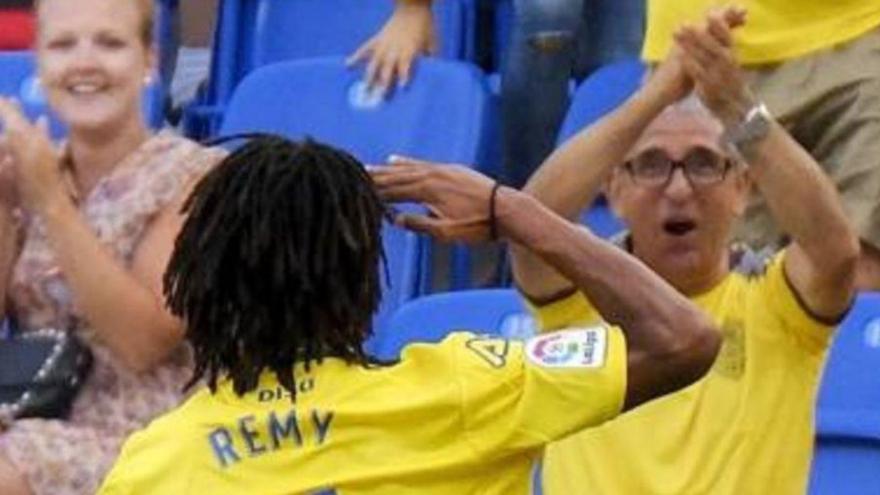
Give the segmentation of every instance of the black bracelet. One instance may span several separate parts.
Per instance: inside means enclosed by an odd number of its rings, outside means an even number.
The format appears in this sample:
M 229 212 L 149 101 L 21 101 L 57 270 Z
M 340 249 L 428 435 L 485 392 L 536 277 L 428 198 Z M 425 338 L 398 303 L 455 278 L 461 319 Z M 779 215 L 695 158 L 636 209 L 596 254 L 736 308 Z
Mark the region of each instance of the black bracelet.
M 490 239 L 494 241 L 498 239 L 497 223 L 496 218 L 496 200 L 498 191 L 502 185 L 500 182 L 496 182 L 491 191 L 489 205 Z

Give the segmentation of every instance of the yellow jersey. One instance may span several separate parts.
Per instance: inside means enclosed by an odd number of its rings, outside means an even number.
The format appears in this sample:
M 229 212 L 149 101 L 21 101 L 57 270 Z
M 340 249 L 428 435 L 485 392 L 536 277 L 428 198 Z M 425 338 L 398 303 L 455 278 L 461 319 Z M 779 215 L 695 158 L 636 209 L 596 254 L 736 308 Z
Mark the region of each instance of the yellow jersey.
M 732 3 L 748 8 L 747 24 L 735 33 L 737 51 L 740 61 L 749 65 L 781 62 L 849 41 L 880 25 L 880 0 L 738 0 Z M 729 5 L 730 1 L 714 0 L 647 0 L 647 29 L 642 57 L 651 62 L 662 60 L 666 55 L 672 43 L 672 34 L 684 22 L 694 23 L 701 22 L 708 10 L 714 7 Z
M 645 404 L 601 426 L 575 435 L 547 447 L 543 471 L 545 495 L 784 495 L 805 494 L 814 436 L 814 401 L 833 328 L 812 318 L 801 306 L 783 271 L 783 253 L 750 275 L 733 272 L 709 292 L 691 299 L 711 316 L 723 333 L 723 345 L 714 366 L 704 378 L 684 389 Z M 538 309 L 537 318 L 543 329 L 598 322 L 598 314 L 583 296 L 579 294 Z
M 621 330 L 601 325 L 534 338 L 524 343 L 466 333 L 454 333 L 439 344 L 409 345 L 396 365 L 364 367 L 329 358 L 308 370 L 296 367 L 297 394 L 294 402 L 272 373 L 264 373 L 257 389 L 239 398 L 228 381 L 220 383 L 215 394 L 203 389 L 180 407 L 131 437 L 99 493 L 103 495 L 240 495 L 323 494 L 356 495 L 402 493 L 449 495 L 474 494 L 529 494 L 532 468 L 546 443 L 617 416 L 622 410 L 626 385 L 626 348 Z

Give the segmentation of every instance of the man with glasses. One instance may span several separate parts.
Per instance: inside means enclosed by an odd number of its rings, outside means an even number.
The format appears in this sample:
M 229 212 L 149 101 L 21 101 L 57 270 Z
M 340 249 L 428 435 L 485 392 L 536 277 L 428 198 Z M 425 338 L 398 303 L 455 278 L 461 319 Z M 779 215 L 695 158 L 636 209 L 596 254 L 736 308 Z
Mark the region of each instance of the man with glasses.
M 713 369 L 695 385 L 639 408 L 599 428 L 577 434 L 550 446 L 545 453 L 543 479 L 546 494 L 699 494 L 728 495 L 750 493 L 804 494 L 813 443 L 813 407 L 820 375 L 834 327 L 851 303 L 859 243 L 846 218 L 835 190 L 812 157 L 799 146 L 751 94 L 733 54 L 731 28 L 745 22 L 745 12 L 732 8 L 710 14 L 700 26 L 684 27 L 675 34 L 676 47 L 668 59 L 683 64 L 679 85 L 662 87 L 656 76 L 615 112 L 573 138 L 550 157 L 524 188 L 556 212 L 574 219 L 603 185 L 611 205 L 629 227 L 623 246 L 716 320 L 724 341 Z M 520 289 L 534 304 L 538 321 L 546 331 L 598 320 L 594 303 L 557 272 L 522 249 L 513 249 L 514 276 Z M 781 252 L 764 258 L 729 247 L 734 225 L 745 210 L 749 189 L 756 185 L 791 242 Z M 697 95 L 680 99 L 692 89 Z

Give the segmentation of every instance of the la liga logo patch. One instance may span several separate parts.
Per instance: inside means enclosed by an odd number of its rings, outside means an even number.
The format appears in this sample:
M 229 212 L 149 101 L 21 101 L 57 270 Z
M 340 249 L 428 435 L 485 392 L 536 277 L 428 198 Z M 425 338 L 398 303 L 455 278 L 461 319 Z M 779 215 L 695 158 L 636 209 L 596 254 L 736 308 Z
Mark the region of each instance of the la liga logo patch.
M 556 368 L 599 368 L 605 365 L 607 346 L 607 329 L 601 326 L 588 328 L 564 330 L 532 338 L 526 344 L 525 352 L 528 359 L 534 363 L 543 367 Z

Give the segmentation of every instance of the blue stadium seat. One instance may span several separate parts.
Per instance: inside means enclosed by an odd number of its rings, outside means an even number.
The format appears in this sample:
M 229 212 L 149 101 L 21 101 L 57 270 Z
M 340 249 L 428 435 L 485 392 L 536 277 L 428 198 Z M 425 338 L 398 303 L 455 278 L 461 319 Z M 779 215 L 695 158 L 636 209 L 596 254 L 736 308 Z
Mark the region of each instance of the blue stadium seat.
M 272 131 L 295 137 L 310 136 L 346 149 L 366 163 L 384 164 L 390 154 L 395 153 L 434 161 L 469 164 L 479 163 L 485 139 L 484 126 L 488 116 L 488 94 L 481 72 L 467 64 L 438 60 L 425 60 L 416 76 L 408 87 L 397 91 L 393 98 L 385 99 L 370 94 L 363 83 L 361 70 L 346 68 L 342 58 L 329 57 L 278 63 L 263 67 L 253 72 L 240 84 L 231 100 L 221 128 L 222 135 L 246 131 Z
M 0 52 L 0 95 L 9 98 L 16 98 L 20 103 L 25 114 L 32 120 L 49 113 L 42 91 L 37 83 L 34 54 L 30 51 L 14 51 L 12 52 Z M 51 122 L 51 133 L 57 137 L 64 134 L 63 128 L 54 118 Z
M 639 87 L 645 73 L 645 66 L 637 60 L 632 60 L 610 64 L 597 70 L 581 83 L 575 92 L 568 112 L 559 131 L 557 146 L 561 145 L 580 131 L 594 123 L 626 101 Z M 625 228 L 621 221 L 614 215 L 604 198 L 600 198 L 588 209 L 582 213 L 581 222 L 591 228 L 596 234 L 608 238 L 621 231 Z
M 213 133 L 237 84 L 254 69 L 270 63 L 305 58 L 349 55 L 361 44 L 378 31 L 392 13 L 393 0 L 223 0 L 215 33 L 214 50 L 209 86 L 199 102 L 187 111 L 188 126 L 196 133 Z M 440 55 L 445 58 L 467 60 L 473 58 L 476 15 L 473 0 L 443 0 L 434 4 L 436 30 L 440 44 Z
M 534 334 L 534 323 L 517 291 L 512 289 L 484 289 L 444 293 L 422 297 L 409 302 L 399 308 L 387 324 L 376 336 L 374 351 L 376 356 L 383 359 L 396 359 L 405 345 L 416 342 L 439 342 L 451 331 L 464 330 L 517 339 L 524 339 Z
M 45 115 L 50 116 L 50 126 L 51 134 L 56 138 L 62 137 L 67 133 L 63 125 L 53 116 L 37 79 L 34 54 L 30 51 L 15 51 L 13 52 L 0 52 L 0 95 L 18 99 L 25 114 L 33 120 L 40 116 Z M 156 128 L 160 127 L 162 123 L 161 100 L 162 89 L 158 83 L 154 83 L 144 90 L 143 110 L 146 119 L 151 127 Z
M 811 476 L 809 493 L 813 495 L 851 495 L 880 492 L 880 292 L 860 294 L 851 312 L 838 330 L 824 374 L 817 407 L 817 441 Z
M 365 343 L 365 348 L 368 353 L 375 355 L 378 342 L 378 335 L 382 328 L 387 328 L 389 320 L 396 309 L 406 302 L 414 298 L 417 292 L 420 278 L 420 264 L 422 244 L 416 235 L 387 223 L 383 228 L 382 234 L 389 280 L 383 282 L 383 297 L 379 308 L 373 319 L 373 326 L 374 336 Z M 385 281 L 383 272 L 382 276 Z
M 8 96 L 20 94 L 23 85 L 26 79 L 33 75 L 34 69 L 34 61 L 31 52 L 27 51 L 6 51 L 0 53 L 0 82 L 0 94 Z
M 630 60 L 610 64 L 595 71 L 577 87 L 568 112 L 558 135 L 557 144 L 561 144 L 573 136 L 582 129 L 594 123 L 626 101 L 640 86 L 645 73 L 645 67 L 639 60 Z

